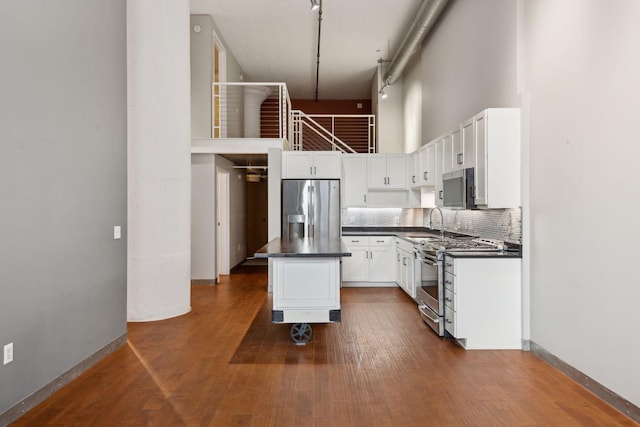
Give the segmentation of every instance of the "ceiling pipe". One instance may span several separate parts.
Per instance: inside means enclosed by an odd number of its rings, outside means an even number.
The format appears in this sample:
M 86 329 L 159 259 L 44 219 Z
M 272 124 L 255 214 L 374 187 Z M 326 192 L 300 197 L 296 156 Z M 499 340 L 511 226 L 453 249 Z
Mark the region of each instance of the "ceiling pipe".
M 319 94 L 318 95 L 319 89 L 319 76 L 320 58 L 321 36 L 322 11 L 322 0 L 317 1 L 318 7 L 318 23 L 317 46 L 316 71 L 315 94 L 315 101 L 318 102 Z M 312 10 L 316 10 L 313 8 L 312 6 Z
M 435 23 L 438 17 L 448 2 L 448 0 L 423 0 L 422 4 L 410 28 L 406 34 L 398 50 L 391 61 L 390 65 L 383 78 L 383 85 L 381 91 L 387 86 L 397 81 L 402 74 L 411 56 Z

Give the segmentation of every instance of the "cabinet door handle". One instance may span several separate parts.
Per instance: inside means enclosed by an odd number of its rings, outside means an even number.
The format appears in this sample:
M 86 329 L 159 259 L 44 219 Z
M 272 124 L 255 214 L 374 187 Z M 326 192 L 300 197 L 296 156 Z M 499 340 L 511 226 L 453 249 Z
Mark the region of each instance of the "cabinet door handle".
M 463 153 L 459 153 L 458 155 L 457 153 L 457 164 L 463 164 Z
M 415 180 L 415 175 L 413 175 L 412 178 L 412 183 L 416 184 L 415 183 L 416 181 Z
M 423 174 L 423 178 L 425 182 L 426 181 L 428 180 L 428 173 L 426 170 Z
M 441 189 L 439 192 L 439 199 L 442 200 L 443 198 L 443 192 Z
M 366 198 L 366 194 L 363 195 L 364 201 L 365 204 L 367 202 Z
M 449 319 L 445 319 L 446 323 L 450 324 L 454 323 Z
M 313 167 L 310 166 L 310 175 L 313 175 Z
M 397 254 L 397 260 L 399 263 L 400 259 L 400 254 Z
M 445 301 L 450 302 L 452 302 L 452 299 L 448 298 L 445 298 Z
M 317 168 L 315 166 L 313 167 L 314 173 L 316 176 L 317 174 Z
M 358 243 L 361 241 L 357 240 L 352 240 L 352 243 Z

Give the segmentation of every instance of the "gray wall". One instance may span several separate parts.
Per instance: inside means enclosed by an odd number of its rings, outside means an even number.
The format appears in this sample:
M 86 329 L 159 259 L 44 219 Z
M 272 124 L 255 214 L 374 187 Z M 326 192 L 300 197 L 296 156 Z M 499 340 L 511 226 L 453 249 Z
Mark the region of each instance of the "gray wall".
M 125 0 L 68 0 L 53 2 L 45 0 L 5 0 L 0 3 L 0 51 L 3 55 L 0 85 L 0 222 L 2 226 L 0 252 L 0 345 L 14 342 L 14 362 L 0 368 L 0 413 L 4 412 L 111 342 L 126 333 L 126 138 L 126 77 Z M 123 225 L 123 239 L 113 240 L 114 225 Z
M 524 110 L 529 122 L 531 231 L 531 339 L 544 348 L 636 405 L 640 406 L 640 344 L 638 329 L 640 322 L 640 275 L 637 265 L 640 224 L 637 217 L 637 172 L 635 162 L 640 157 L 638 109 L 637 102 L 640 96 L 640 29 L 638 22 L 640 3 L 636 0 L 605 2 L 598 0 L 528 0 L 524 9 L 525 37 L 526 104 Z
M 233 169 L 234 164 L 222 156 L 213 154 L 192 154 L 191 159 L 192 193 L 191 252 L 191 280 L 212 280 L 216 278 L 218 273 L 216 248 L 217 230 L 216 206 L 217 196 L 217 170 L 220 169 L 229 173 L 229 189 L 230 195 L 229 218 L 230 236 L 229 247 L 224 249 L 229 253 L 230 269 L 246 259 L 246 223 L 247 219 L 246 204 L 246 184 L 244 170 L 238 169 Z
M 517 1 L 485 0 L 480 1 L 458 0 L 450 3 L 444 11 L 438 23 L 422 45 L 422 134 L 423 144 L 456 127 L 462 122 L 487 107 L 519 107 L 519 99 L 517 95 Z

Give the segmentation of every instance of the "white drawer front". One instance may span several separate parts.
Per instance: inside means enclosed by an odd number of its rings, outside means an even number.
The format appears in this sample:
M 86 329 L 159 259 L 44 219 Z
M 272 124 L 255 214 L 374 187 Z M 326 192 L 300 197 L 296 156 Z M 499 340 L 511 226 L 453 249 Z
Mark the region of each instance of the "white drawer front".
M 367 236 L 345 236 L 342 238 L 344 243 L 349 247 L 365 246 L 369 246 L 369 237 Z
M 445 305 L 445 314 L 444 318 L 445 324 L 445 330 L 449 332 L 452 336 L 458 338 L 456 327 L 456 312 L 449 306 Z
M 456 295 L 451 290 L 447 289 L 444 290 L 445 305 L 448 306 L 454 310 L 456 309 L 456 301 L 455 299 Z
M 369 245 L 372 246 L 389 246 L 392 244 L 394 237 L 392 236 L 370 236 L 369 239 Z
M 456 280 L 455 276 L 454 276 L 448 272 L 445 272 L 444 279 L 444 288 L 452 292 L 452 293 L 456 293 L 456 288 L 455 286 Z
M 454 275 L 456 274 L 455 269 L 455 263 L 453 259 L 448 257 L 445 257 L 444 264 L 444 268 L 445 272 Z

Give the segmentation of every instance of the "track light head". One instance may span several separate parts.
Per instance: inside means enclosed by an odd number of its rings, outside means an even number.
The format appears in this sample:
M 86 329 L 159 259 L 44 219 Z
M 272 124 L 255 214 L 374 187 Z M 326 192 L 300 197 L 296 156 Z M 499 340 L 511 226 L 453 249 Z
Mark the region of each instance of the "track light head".
M 320 0 L 310 0 L 311 2 L 311 10 L 317 10 L 320 6 Z

